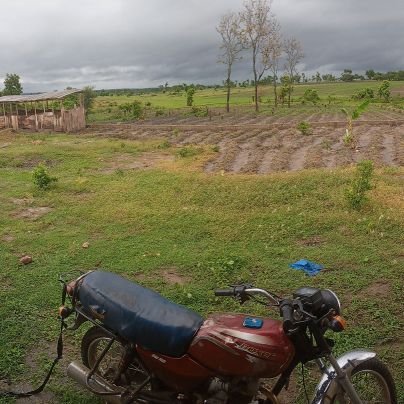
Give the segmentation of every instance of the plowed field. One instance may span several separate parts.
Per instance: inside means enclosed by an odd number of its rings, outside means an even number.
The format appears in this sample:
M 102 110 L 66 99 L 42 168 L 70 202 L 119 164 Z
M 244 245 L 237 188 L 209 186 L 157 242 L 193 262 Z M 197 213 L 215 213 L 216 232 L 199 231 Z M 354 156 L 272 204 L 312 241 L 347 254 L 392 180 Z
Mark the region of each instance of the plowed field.
M 342 141 L 346 124 L 341 113 L 326 114 L 318 113 L 309 116 L 293 115 L 282 117 L 243 115 L 236 118 L 230 115 L 220 118 L 170 117 L 128 124 L 106 124 L 92 125 L 87 131 L 101 135 L 139 140 L 152 139 L 164 139 L 174 146 L 195 145 L 207 145 L 218 146 L 219 153 L 203 167 L 206 172 L 222 171 L 237 173 L 253 173 L 262 174 L 280 171 L 290 171 L 311 168 L 329 168 L 348 165 L 364 159 L 372 159 L 376 166 L 404 166 L 404 118 L 402 114 L 393 110 L 385 111 L 380 109 L 364 115 L 355 123 L 354 130 L 356 141 L 356 148 L 347 147 Z M 312 128 L 310 135 L 303 135 L 296 128 L 298 122 L 309 121 Z

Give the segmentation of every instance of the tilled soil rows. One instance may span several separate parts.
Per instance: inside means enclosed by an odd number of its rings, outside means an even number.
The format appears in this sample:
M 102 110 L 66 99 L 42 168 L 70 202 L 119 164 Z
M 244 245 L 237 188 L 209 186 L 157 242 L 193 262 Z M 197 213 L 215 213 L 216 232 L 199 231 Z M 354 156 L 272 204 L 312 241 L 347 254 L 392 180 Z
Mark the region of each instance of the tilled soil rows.
M 371 120 L 364 118 L 354 122 L 355 147 L 346 146 L 343 141 L 346 123 L 344 120 L 326 121 L 324 116 L 318 116 L 318 121 L 313 121 L 313 116 L 307 117 L 306 121 L 310 121 L 311 133 L 304 135 L 299 132 L 294 121 L 268 122 L 268 118 L 258 119 L 250 119 L 242 118 L 230 124 L 199 121 L 191 122 L 183 120 L 156 123 L 106 124 L 95 124 L 89 127 L 88 132 L 102 136 L 125 138 L 138 140 L 153 139 L 162 139 L 177 147 L 188 145 L 215 145 L 219 150 L 213 159 L 207 162 L 204 168 L 206 172 L 222 171 L 233 173 L 252 173 L 263 174 L 281 171 L 293 171 L 311 168 L 331 168 L 348 165 L 364 159 L 370 159 L 378 166 L 404 166 L 404 120 L 382 113 L 377 116 L 373 115 Z

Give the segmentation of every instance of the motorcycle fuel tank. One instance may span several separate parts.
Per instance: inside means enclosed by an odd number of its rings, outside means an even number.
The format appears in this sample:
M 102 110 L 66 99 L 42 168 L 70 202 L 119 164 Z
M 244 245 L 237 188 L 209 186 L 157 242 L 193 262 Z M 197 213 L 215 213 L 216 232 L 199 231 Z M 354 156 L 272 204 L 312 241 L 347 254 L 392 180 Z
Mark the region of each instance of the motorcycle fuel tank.
M 294 346 L 284 332 L 280 321 L 267 318 L 251 317 L 241 314 L 217 314 L 206 319 L 193 341 L 188 353 L 193 359 L 214 372 L 226 376 L 235 376 L 276 377 L 285 370 L 291 361 L 295 353 Z

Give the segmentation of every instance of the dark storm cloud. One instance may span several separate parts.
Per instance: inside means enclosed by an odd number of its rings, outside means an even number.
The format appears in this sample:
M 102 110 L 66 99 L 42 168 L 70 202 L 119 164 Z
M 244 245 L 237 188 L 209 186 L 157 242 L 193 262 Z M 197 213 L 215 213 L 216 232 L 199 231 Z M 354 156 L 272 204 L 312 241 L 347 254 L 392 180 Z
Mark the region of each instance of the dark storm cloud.
M 2 3 L 0 18 L 0 34 L 3 39 L 0 63 L 0 77 L 11 71 L 21 75 L 25 91 L 49 90 L 92 84 L 99 88 L 156 86 L 167 81 L 171 84 L 184 82 L 219 83 L 223 78 L 223 66 L 216 63 L 219 48 L 219 37 L 215 30 L 219 17 L 228 10 L 238 11 L 242 6 L 243 0 L 197 0 L 81 0 L 41 0 L 36 2 L 15 0 Z M 400 0 L 379 1 L 371 0 L 274 0 L 273 9 L 281 24 L 284 34 L 295 36 L 302 42 L 306 56 L 301 67 L 304 71 L 338 72 L 345 68 L 361 71 L 370 68 L 382 71 L 404 69 L 404 28 L 401 20 L 404 16 L 404 2 Z M 235 78 L 244 79 L 252 76 L 247 57 L 235 69 Z

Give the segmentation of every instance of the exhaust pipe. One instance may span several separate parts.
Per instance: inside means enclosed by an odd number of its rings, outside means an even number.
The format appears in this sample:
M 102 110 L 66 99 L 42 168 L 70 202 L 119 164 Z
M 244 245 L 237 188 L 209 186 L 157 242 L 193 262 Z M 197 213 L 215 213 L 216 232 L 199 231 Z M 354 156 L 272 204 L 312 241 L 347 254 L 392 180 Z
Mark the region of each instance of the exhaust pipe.
M 103 399 L 109 403 L 114 404 L 121 404 L 125 402 L 122 399 L 122 394 L 124 391 L 123 389 L 113 385 L 103 378 L 98 375 L 94 374 L 90 379 L 87 385 L 87 378 L 90 371 L 87 367 L 76 361 L 70 363 L 67 369 L 67 375 L 74 380 L 79 384 L 84 387 L 90 391 L 94 394 L 101 394 Z M 112 395 L 102 395 L 103 393 L 117 393 Z

